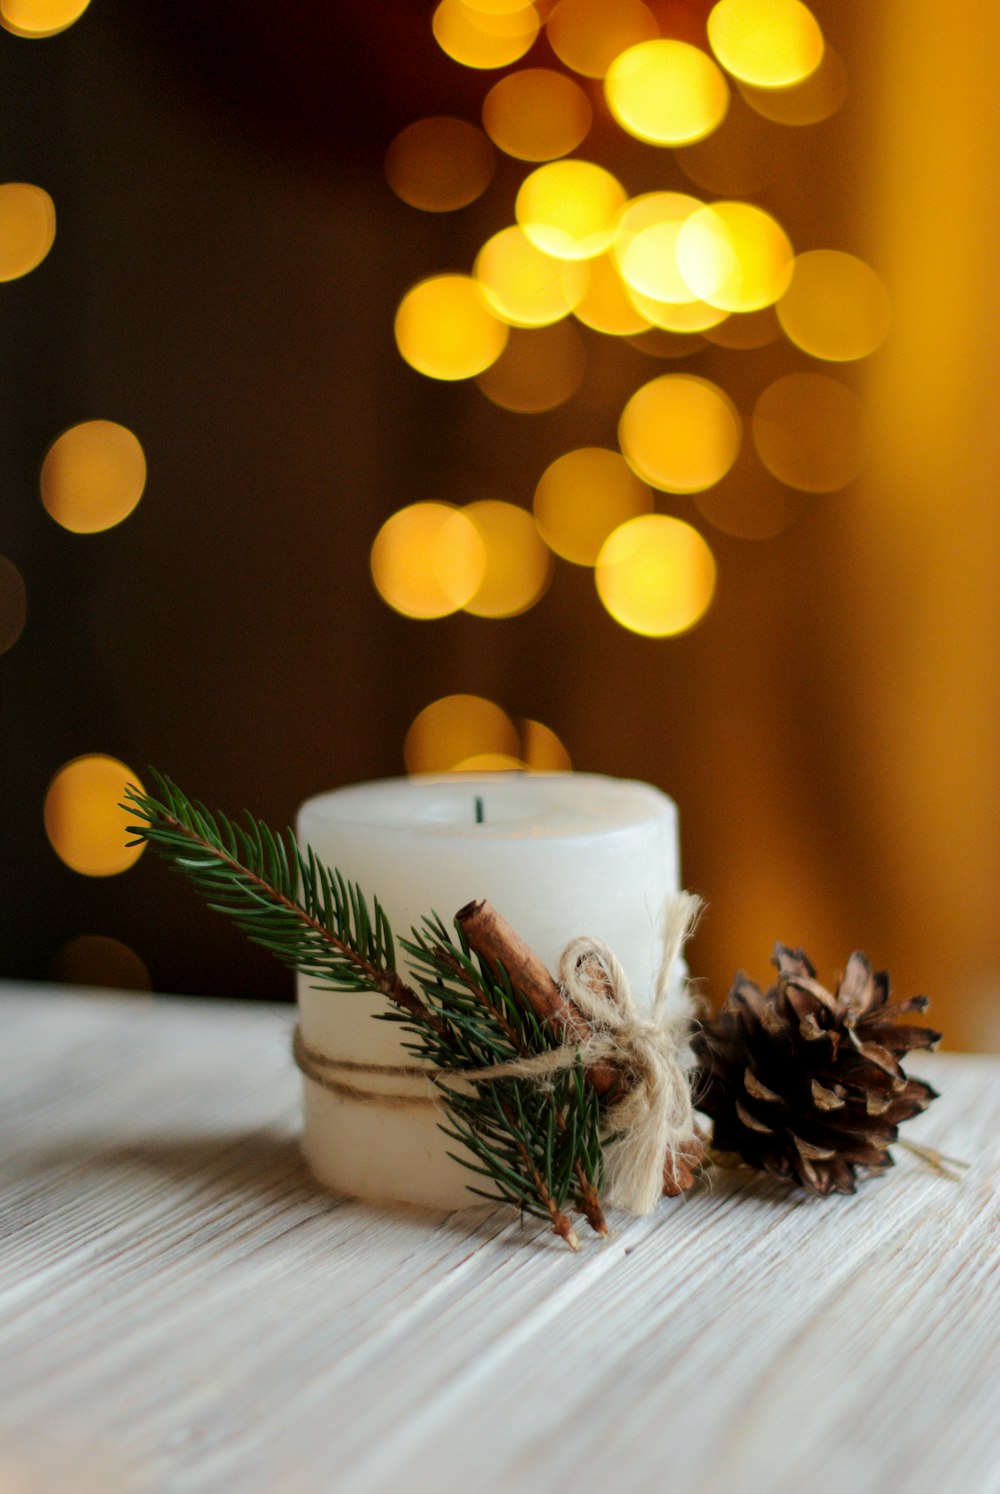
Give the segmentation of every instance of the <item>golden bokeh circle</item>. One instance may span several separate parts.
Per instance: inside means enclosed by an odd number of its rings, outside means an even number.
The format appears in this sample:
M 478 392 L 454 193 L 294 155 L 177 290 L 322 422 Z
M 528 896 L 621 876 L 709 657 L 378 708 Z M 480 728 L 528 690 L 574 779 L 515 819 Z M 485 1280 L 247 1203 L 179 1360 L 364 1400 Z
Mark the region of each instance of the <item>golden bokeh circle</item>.
M 552 570 L 552 556 L 539 534 L 531 514 L 513 504 L 495 500 L 483 500 L 466 505 L 464 512 L 479 531 L 486 556 L 482 581 L 463 609 L 470 614 L 486 618 L 508 618 L 524 613 L 538 602 L 548 587 Z
M 444 274 L 430 277 L 416 284 L 404 295 L 395 317 L 394 331 L 400 355 L 420 374 L 443 381 L 455 381 L 475 377 L 498 358 L 506 345 L 508 329 L 491 311 L 477 282 L 468 275 Z
M 45 190 L 33 184 L 21 182 L 0 183 L 0 282 L 11 281 L 30 273 L 44 260 L 53 245 L 56 229 L 56 216 L 53 201 Z
M 0 0 L 0 25 L 13 34 L 24 38 L 41 39 L 57 34 L 75 23 L 88 8 L 91 0 Z
M 561 259 L 576 260 L 593 258 L 608 249 L 614 237 L 617 216 L 626 199 L 624 188 L 610 172 L 590 161 L 570 158 L 544 164 L 528 175 L 518 191 L 515 208 L 517 220 L 530 240 L 544 253 Z
M 40 475 L 41 499 L 50 516 L 65 529 L 79 534 L 105 531 L 121 522 L 133 512 L 145 489 L 147 472 L 145 456 L 140 442 L 129 429 L 115 422 L 104 420 L 90 420 L 72 427 L 56 439 L 45 456 Z
M 776 307 L 777 317 L 788 339 L 815 358 L 836 362 L 853 361 L 869 355 L 879 347 L 887 334 L 892 316 L 888 294 L 877 274 L 860 258 L 840 251 L 821 249 L 803 253 L 795 258 L 790 285 Z
M 716 566 L 712 551 L 697 530 L 680 519 L 660 514 L 651 514 L 627 521 L 612 533 L 600 551 L 595 571 L 595 581 L 602 604 L 613 618 L 626 629 L 650 637 L 672 636 L 692 628 L 704 615 L 712 601 L 716 579 Z
M 718 0 L 708 16 L 707 27 L 710 45 L 721 63 L 734 77 L 754 86 L 774 89 L 799 84 L 819 67 L 824 51 L 823 33 L 812 12 L 798 0 Z
M 120 808 L 128 784 L 142 789 L 137 776 L 121 761 L 103 754 L 88 754 L 77 757 L 60 768 L 51 781 L 44 801 L 44 824 L 49 841 L 59 858 L 72 870 L 82 875 L 100 877 L 119 874 L 133 865 L 145 849 L 145 842 L 128 845 L 127 826 L 135 820 L 134 812 Z
M 741 420 L 733 402 L 716 384 L 695 375 L 667 374 L 654 379 L 635 392 L 626 405 L 619 424 L 619 439 L 623 455 L 638 476 L 656 488 L 673 493 L 691 493 L 710 487 L 724 476 L 737 457 L 741 438 Z
M 53 959 L 51 973 L 53 979 L 68 984 L 142 992 L 151 991 L 152 983 L 148 969 L 137 953 L 121 941 L 106 935 L 78 935 L 62 946 Z
M 792 487 L 808 492 L 833 492 L 844 487 L 861 473 L 865 463 L 867 442 L 864 409 L 856 395 L 841 382 L 823 374 L 796 373 L 782 377 L 767 387 L 756 402 L 752 418 L 753 439 L 760 459 L 775 477 Z
M 722 73 L 710 55 L 686 42 L 665 38 L 641 42 L 618 55 L 608 70 L 604 84 L 609 109 L 622 128 L 644 142 L 665 146 L 678 146 L 706 137 L 723 122 L 729 103 L 729 88 Z
M 467 67 L 479 70 L 490 70 L 504 67 L 517 60 L 531 48 L 540 30 L 540 19 L 533 5 L 521 5 L 517 9 L 488 12 L 458 0 L 441 0 L 432 17 L 433 34 L 442 50 L 454 60 Z
M 443 697 L 432 702 L 418 713 L 406 733 L 403 752 L 406 771 L 411 774 L 450 772 L 470 759 L 485 754 L 497 754 L 520 761 L 520 738 L 514 723 L 500 706 L 481 696 L 460 693 Z
M 370 558 L 371 574 L 378 593 L 389 606 L 404 616 L 422 620 L 441 618 L 457 611 L 470 601 L 482 582 L 487 558 L 480 532 L 464 512 L 449 504 L 430 501 L 411 504 L 393 514 L 380 528 L 373 543 Z
M 478 198 L 491 181 L 495 167 L 495 154 L 491 143 L 481 130 L 464 120 L 447 116 L 435 116 L 416 121 L 403 129 L 390 144 L 385 157 L 385 174 L 392 189 L 405 203 L 427 212 L 447 212 L 462 208 Z
M 482 114 L 484 126 L 493 142 L 508 155 L 518 159 L 541 162 L 564 156 L 577 148 L 589 132 L 593 116 L 592 106 L 585 92 L 574 80 L 551 69 L 529 68 L 508 74 L 495 84 L 484 100 Z
M 609 534 L 627 520 L 651 511 L 653 500 L 649 487 L 636 475 L 618 452 L 599 447 L 584 447 L 565 453 L 549 465 L 538 482 L 534 497 L 535 520 L 546 543 L 556 554 L 577 565 L 593 566 Z

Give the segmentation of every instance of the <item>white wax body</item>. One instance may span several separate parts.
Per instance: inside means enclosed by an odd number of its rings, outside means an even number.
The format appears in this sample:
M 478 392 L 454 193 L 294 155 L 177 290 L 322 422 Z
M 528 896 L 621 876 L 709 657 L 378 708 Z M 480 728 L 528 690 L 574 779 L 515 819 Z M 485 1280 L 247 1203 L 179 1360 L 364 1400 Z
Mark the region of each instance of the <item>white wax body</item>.
M 679 891 L 678 825 L 674 802 L 649 785 L 596 775 L 566 774 L 459 775 L 371 782 L 320 795 L 303 804 L 297 822 L 298 841 L 382 903 L 395 936 L 407 936 L 426 914 L 437 912 L 449 928 L 457 910 L 474 899 L 488 899 L 555 974 L 564 944 L 579 934 L 593 935 L 607 943 L 625 968 L 637 1004 L 647 1006 L 661 961 L 660 917 L 664 902 Z M 376 1202 L 399 1201 L 452 1210 L 478 1202 L 467 1186 L 479 1180 L 446 1155 L 458 1148 L 438 1128 L 444 1112 L 428 1109 L 392 1109 L 346 1100 L 305 1078 L 304 1153 L 318 1181 L 338 1192 Z M 381 997 L 316 988 L 310 978 L 298 976 L 298 999 L 305 1043 L 331 1057 L 369 1064 L 413 1064 L 395 1024 L 372 1020 L 372 1014 L 387 1009 Z M 435 1094 L 429 1082 L 343 1075 L 366 1089 Z M 476 821 L 476 799 L 482 804 L 483 823 Z

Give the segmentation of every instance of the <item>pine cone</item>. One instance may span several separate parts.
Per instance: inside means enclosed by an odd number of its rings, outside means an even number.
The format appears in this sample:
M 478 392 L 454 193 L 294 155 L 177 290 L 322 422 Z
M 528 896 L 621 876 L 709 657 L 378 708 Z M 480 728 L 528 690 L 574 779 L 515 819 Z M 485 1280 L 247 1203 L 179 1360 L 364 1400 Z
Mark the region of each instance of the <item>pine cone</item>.
M 724 1008 L 695 1035 L 695 1104 L 714 1121 L 713 1147 L 737 1153 L 748 1163 L 782 1179 L 793 1179 L 817 1195 L 855 1192 L 857 1168 L 878 1173 L 894 1165 L 888 1147 L 898 1139 L 898 1125 L 927 1107 L 937 1093 L 926 1083 L 907 1077 L 899 1061 L 909 1050 L 933 1047 L 941 1034 L 896 1020 L 908 1012 L 927 1010 L 926 996 L 890 1003 L 888 974 L 874 972 L 865 954 L 853 953 L 833 995 L 819 984 L 805 954 L 777 943 L 771 960 L 779 970 L 777 983 L 766 994 L 742 972 L 736 977 Z

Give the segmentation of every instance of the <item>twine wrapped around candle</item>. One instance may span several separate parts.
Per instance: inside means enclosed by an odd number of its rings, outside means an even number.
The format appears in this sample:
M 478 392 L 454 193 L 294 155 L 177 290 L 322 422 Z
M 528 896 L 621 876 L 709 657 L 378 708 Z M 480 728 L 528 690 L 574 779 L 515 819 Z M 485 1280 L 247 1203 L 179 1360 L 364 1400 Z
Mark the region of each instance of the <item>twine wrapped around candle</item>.
M 667 1004 L 672 971 L 701 910 L 700 900 L 682 893 L 668 903 L 663 916 L 663 950 L 649 1017 L 636 1008 L 625 973 L 612 951 L 600 941 L 583 935 L 566 945 L 559 962 L 559 992 L 577 1020 L 562 1027 L 565 1042 L 547 1052 L 488 1067 L 469 1069 L 434 1069 L 423 1066 L 372 1065 L 331 1057 L 309 1047 L 296 1027 L 293 1045 L 293 1058 L 306 1077 L 345 1100 L 388 1108 L 426 1108 L 438 1104 L 433 1096 L 370 1090 L 334 1076 L 338 1073 L 430 1080 L 443 1088 L 470 1089 L 482 1084 L 520 1078 L 543 1084 L 552 1076 L 581 1062 L 588 1072 L 613 1069 L 618 1079 L 605 1112 L 608 1146 L 609 1202 L 638 1216 L 652 1212 L 662 1194 L 664 1174 L 679 1173 L 686 1161 L 700 1152 L 686 1070 L 692 1003 L 685 987 L 685 1001 Z

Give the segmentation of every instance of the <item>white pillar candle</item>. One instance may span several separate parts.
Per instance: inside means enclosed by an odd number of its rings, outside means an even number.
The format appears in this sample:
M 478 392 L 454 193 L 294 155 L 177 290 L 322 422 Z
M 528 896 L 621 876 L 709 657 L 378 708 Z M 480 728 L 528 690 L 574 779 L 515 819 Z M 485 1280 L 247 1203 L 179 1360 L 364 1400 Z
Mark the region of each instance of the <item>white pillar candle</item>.
M 555 974 L 563 946 L 576 935 L 591 935 L 607 943 L 623 965 L 639 1007 L 648 1007 L 660 961 L 660 915 L 665 901 L 679 890 L 677 813 L 673 802 L 650 785 L 593 774 L 458 775 L 373 782 L 322 794 L 301 806 L 297 827 L 299 842 L 382 903 L 397 941 L 433 911 L 450 927 L 456 911 L 471 900 L 488 899 Z M 476 1203 L 466 1187 L 477 1178 L 446 1155 L 457 1146 L 438 1129 L 440 1109 L 392 1109 L 345 1099 L 305 1078 L 304 1153 L 318 1181 L 336 1191 L 377 1202 L 398 1201 L 451 1209 Z M 412 1064 L 397 1025 L 371 1020 L 387 1007 L 381 997 L 316 988 L 311 979 L 299 976 L 298 993 L 303 1039 L 326 1056 L 372 1065 Z M 344 1076 L 372 1091 L 436 1094 L 430 1082 L 363 1074 Z M 413 981 L 401 960 L 403 979 Z

